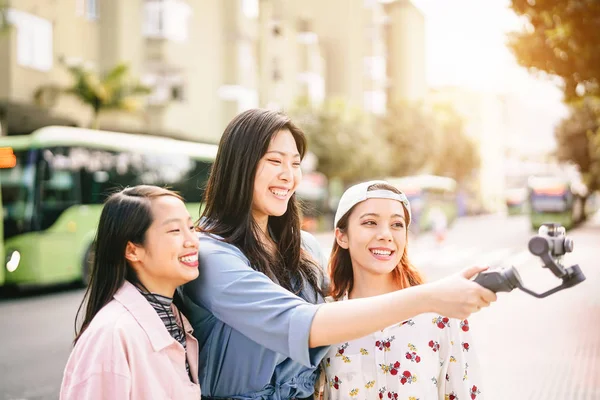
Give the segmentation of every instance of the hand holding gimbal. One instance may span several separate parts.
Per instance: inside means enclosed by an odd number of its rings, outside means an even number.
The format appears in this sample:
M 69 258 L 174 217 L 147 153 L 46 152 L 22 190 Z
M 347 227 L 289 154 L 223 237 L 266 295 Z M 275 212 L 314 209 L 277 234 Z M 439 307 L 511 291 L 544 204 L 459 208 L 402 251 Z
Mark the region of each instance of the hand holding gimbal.
M 577 264 L 567 268 L 561 265 L 560 260 L 563 255 L 573 251 L 573 241 L 569 238 L 565 236 L 565 228 L 558 224 L 549 223 L 541 226 L 537 235 L 530 239 L 528 247 L 531 253 L 541 258 L 544 264 L 543 267 L 550 269 L 555 276 L 562 279 L 562 284 L 550 290 L 540 294 L 534 292 L 524 287 L 517 271 L 514 267 L 484 271 L 477 276 L 474 281 L 494 292 L 509 292 L 517 288 L 537 298 L 543 298 L 562 290 L 576 285 L 587 279 Z

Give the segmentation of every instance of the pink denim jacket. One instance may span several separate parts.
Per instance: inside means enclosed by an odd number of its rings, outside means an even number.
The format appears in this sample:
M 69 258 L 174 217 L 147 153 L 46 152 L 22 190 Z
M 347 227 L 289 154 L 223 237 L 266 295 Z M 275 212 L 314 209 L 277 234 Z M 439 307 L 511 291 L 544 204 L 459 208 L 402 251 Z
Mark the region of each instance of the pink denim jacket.
M 154 309 L 132 284 L 126 281 L 114 296 L 112 301 L 100 310 L 77 342 L 68 360 L 64 373 L 60 394 L 60 400 L 129 399 L 154 399 L 158 400 L 177 399 L 200 399 L 200 388 L 197 380 L 198 372 L 198 341 L 191 335 L 192 329 L 188 321 L 183 317 L 187 343 L 187 357 L 193 382 L 189 378 L 185 366 L 185 352 L 183 346 L 172 337 Z M 175 315 L 180 325 L 179 314 L 175 309 Z

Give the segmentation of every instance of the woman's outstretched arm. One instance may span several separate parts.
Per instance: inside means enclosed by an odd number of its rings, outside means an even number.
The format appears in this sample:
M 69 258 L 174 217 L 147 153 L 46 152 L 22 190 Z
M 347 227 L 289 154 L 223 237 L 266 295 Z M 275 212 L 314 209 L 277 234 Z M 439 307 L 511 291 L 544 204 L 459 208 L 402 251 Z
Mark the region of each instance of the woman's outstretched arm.
M 485 267 L 472 267 L 464 270 L 460 273 L 438 281 L 368 298 L 329 303 L 320 307 L 316 313 L 311 326 L 309 343 L 311 348 L 356 339 L 404 320 L 426 312 L 435 312 L 449 317 L 463 319 L 496 300 L 496 295 L 492 292 L 469 280 L 478 273 L 486 269 Z
M 185 285 L 184 293 L 192 302 L 203 307 L 223 322 L 264 347 L 285 355 L 307 366 L 316 366 L 320 361 L 321 352 L 313 352 L 308 349 L 354 339 L 427 311 L 436 311 L 443 315 L 454 316 L 466 316 L 476 309 L 471 303 L 483 306 L 489 304 L 480 299 L 478 303 L 471 299 L 489 291 L 462 277 L 458 277 L 372 298 L 317 305 L 309 303 L 273 282 L 265 275 L 251 268 L 242 253 L 231 245 L 204 238 L 201 243 L 199 255 L 200 275 L 198 279 Z M 447 304 L 455 305 L 447 308 Z

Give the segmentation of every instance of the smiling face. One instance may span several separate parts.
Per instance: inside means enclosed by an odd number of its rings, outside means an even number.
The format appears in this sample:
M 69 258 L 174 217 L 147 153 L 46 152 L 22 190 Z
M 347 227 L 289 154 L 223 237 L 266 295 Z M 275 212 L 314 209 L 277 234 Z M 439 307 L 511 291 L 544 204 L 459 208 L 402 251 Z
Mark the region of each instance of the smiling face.
M 372 198 L 357 204 L 349 215 L 347 228 L 344 232 L 336 228 L 336 239 L 339 246 L 349 250 L 353 270 L 362 274 L 382 275 L 391 273 L 399 264 L 405 249 L 407 237 L 407 228 L 405 209 L 398 200 Z
M 169 297 L 173 296 L 175 288 L 198 277 L 198 247 L 199 241 L 195 233 L 192 220 L 183 202 L 174 196 L 161 196 L 151 200 L 151 211 L 153 220 L 145 235 L 144 244 L 141 246 L 129 243 L 126 252 L 126 257 L 136 272 L 141 282 L 152 292 L 159 293 Z
M 288 129 L 280 131 L 274 135 L 265 154 L 258 163 L 253 192 L 252 213 L 255 221 L 261 226 L 266 227 L 269 216 L 281 216 L 287 211 L 288 203 L 294 193 L 302 178 L 300 166 L 301 158 L 294 137 Z

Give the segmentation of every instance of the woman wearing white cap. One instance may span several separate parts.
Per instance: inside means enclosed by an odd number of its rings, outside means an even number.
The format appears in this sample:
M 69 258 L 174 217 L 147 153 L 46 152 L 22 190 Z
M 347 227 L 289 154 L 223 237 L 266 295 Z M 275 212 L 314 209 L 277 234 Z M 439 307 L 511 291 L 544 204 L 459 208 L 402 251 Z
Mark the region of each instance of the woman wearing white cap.
M 481 399 L 480 381 L 467 319 L 451 319 L 439 314 L 428 313 L 419 315 L 358 339 L 343 342 L 330 347 L 323 364 L 325 378 L 324 395 L 330 400 L 378 399 Z M 343 194 L 335 219 L 335 241 L 330 262 L 331 294 L 333 300 L 363 299 L 394 292 L 423 284 L 420 272 L 412 266 L 407 255 L 407 230 L 411 220 L 410 204 L 403 193 L 385 181 L 370 181 L 353 186 Z

